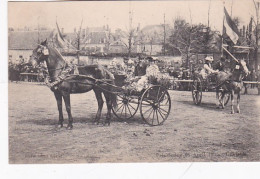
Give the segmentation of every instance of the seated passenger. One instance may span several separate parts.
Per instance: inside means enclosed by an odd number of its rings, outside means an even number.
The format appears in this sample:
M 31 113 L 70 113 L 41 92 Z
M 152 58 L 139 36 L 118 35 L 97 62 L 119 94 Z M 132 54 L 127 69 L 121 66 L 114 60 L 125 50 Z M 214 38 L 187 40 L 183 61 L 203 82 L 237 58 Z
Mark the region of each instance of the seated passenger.
M 211 57 L 207 56 L 205 59 L 205 64 L 204 62 L 203 68 L 200 73 L 202 75 L 203 79 L 206 79 L 208 75 L 209 76 L 211 74 L 213 74 L 217 72 L 218 72 L 218 70 L 214 70 L 211 65 L 213 61 L 213 57 Z

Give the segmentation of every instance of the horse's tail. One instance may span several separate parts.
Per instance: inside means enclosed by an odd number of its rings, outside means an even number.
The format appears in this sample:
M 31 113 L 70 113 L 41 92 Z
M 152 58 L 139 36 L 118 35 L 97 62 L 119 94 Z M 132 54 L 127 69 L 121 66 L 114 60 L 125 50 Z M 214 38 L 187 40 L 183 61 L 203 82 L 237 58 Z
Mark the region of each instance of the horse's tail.
M 117 108 L 117 95 L 115 93 L 111 93 L 111 98 L 112 106 L 115 108 Z
M 113 88 L 115 87 L 113 87 L 115 84 L 115 79 L 114 75 L 108 70 L 109 69 L 103 68 L 103 72 L 104 71 L 106 75 L 105 74 L 106 78 L 107 78 L 111 80 L 112 80 L 110 88 L 110 92 L 112 93 L 110 93 L 112 105 L 116 108 L 117 106 L 117 95 L 114 93 L 112 92 L 114 91 Z

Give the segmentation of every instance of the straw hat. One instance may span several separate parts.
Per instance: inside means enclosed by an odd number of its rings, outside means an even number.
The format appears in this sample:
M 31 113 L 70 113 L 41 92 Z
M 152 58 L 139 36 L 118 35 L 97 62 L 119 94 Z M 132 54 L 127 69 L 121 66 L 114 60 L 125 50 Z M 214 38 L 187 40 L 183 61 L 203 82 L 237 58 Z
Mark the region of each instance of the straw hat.
M 213 61 L 213 57 L 208 56 L 204 59 L 207 61 L 213 62 L 211 61 Z

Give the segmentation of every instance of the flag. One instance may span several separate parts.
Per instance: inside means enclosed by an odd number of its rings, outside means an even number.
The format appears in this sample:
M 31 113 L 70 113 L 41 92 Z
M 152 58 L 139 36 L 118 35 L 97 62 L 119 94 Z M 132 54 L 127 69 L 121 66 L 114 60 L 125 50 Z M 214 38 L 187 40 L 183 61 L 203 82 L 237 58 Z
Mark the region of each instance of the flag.
M 57 33 L 55 34 L 57 42 L 57 45 L 61 48 L 69 50 L 69 49 L 74 50 L 76 50 L 76 48 L 71 45 L 63 36 L 60 30 L 57 21 L 56 23 L 57 29 Z
M 68 48 L 65 40 L 62 35 L 58 25 L 56 21 L 56 24 L 58 33 L 56 33 L 56 37 L 57 43 L 60 48 Z
M 239 33 L 238 29 L 236 25 L 233 21 L 229 15 L 227 11 L 224 6 L 224 18 L 223 31 L 223 35 L 226 34 L 231 40 L 234 44 L 236 44 L 239 38 Z

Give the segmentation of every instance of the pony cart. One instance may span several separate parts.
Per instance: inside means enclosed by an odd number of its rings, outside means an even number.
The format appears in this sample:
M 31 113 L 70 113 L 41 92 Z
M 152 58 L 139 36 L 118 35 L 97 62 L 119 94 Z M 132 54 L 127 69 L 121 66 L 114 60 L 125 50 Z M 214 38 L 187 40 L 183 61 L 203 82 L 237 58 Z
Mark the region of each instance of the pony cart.
M 68 65 L 63 57 L 56 48 L 47 45 L 47 39 L 34 49 L 30 59 L 33 66 L 37 65 L 41 62 L 45 61 L 47 64 L 48 74 L 45 81 L 47 85 L 53 92 L 57 103 L 59 114 L 59 118 L 58 127 L 63 127 L 62 99 L 65 103 L 68 116 L 68 124 L 67 129 L 73 129 L 73 119 L 71 111 L 70 98 L 70 94 L 74 94 L 85 93 L 93 90 L 98 103 L 98 109 L 95 120 L 99 124 L 103 103 L 102 93 L 105 98 L 107 106 L 107 113 L 105 123 L 106 124 L 110 125 L 111 111 L 120 119 L 130 119 L 135 115 L 138 109 L 140 109 L 142 119 L 148 124 L 152 126 L 161 125 L 168 118 L 171 108 L 171 100 L 168 92 L 164 85 L 157 84 L 153 82 L 140 89 L 142 90 L 129 90 L 122 87 L 125 86 L 124 79 L 125 77 L 119 75 L 114 78 L 114 75 L 106 69 L 99 65 L 79 66 L 75 68 L 73 65 Z
M 141 117 L 148 125 L 153 126 L 161 125 L 166 120 L 169 115 L 171 108 L 171 99 L 169 94 L 167 90 L 163 85 L 155 84 L 149 84 L 149 87 L 140 91 L 133 91 L 121 88 L 125 85 L 124 80 L 124 75 L 115 75 L 115 80 L 116 84 L 115 88 L 117 88 L 116 92 L 117 98 L 117 105 L 112 105 L 112 110 L 115 116 L 119 119 L 123 120 L 127 119 L 131 119 L 137 112 L 139 108 Z
M 209 91 L 209 89 L 213 91 L 217 91 L 215 92 L 218 93 L 218 99 L 221 105 L 225 106 L 228 104 L 230 97 L 230 93 L 224 93 L 223 88 L 221 88 L 219 84 L 218 86 L 215 81 L 217 80 L 212 80 L 212 78 L 208 77 L 205 78 L 207 79 L 203 79 L 201 75 L 197 73 L 194 73 L 193 78 L 191 81 L 192 83 L 191 88 L 193 101 L 195 105 L 200 105 L 202 100 L 202 92 L 205 91 L 203 92 Z

